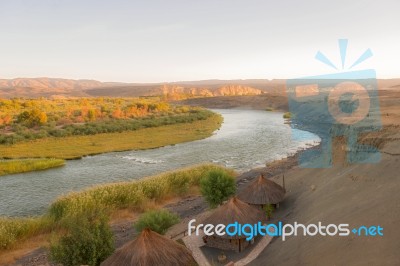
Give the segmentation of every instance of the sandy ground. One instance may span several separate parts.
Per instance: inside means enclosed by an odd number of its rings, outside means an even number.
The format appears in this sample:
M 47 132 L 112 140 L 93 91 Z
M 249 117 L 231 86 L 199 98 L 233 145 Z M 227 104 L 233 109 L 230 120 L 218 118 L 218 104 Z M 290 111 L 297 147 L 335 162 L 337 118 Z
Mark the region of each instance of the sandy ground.
M 333 224 L 348 223 L 352 227 L 364 225 L 368 226 L 379 225 L 384 228 L 384 237 L 291 237 L 284 242 L 280 239 L 276 239 L 259 257 L 252 265 L 277 265 L 400 265 L 400 257 L 398 253 L 400 249 L 400 231 L 397 227 L 400 223 L 400 187 L 399 176 L 400 156 L 384 154 L 381 162 L 376 165 L 363 165 L 337 166 L 327 170 L 315 169 L 295 169 L 286 173 L 287 198 L 276 215 L 283 221 L 289 223 L 297 222 L 307 224 L 321 222 L 325 224 L 335 223 Z M 400 148 L 400 140 L 395 143 L 390 143 Z
M 384 236 L 369 237 L 351 235 L 347 237 L 290 237 L 284 242 L 279 238 L 274 240 L 251 265 L 307 265 L 400 265 L 400 230 L 397 228 L 400 222 L 400 94 L 397 90 L 380 92 L 383 130 L 362 137 L 362 141 L 375 144 L 379 147 L 382 154 L 382 160 L 376 164 L 354 164 L 350 165 L 345 162 L 345 153 L 343 139 L 338 139 L 334 148 L 334 167 L 327 169 L 303 169 L 296 167 L 285 173 L 287 193 L 287 197 L 276 214 L 276 218 L 287 223 L 297 222 L 306 224 L 313 223 L 335 224 L 348 223 L 351 227 L 379 225 L 383 228 Z

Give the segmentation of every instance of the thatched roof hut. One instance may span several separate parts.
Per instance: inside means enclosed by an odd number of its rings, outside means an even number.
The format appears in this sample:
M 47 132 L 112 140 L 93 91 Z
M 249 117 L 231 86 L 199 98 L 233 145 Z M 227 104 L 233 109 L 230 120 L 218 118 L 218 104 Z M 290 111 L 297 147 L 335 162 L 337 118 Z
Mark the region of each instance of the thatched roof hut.
M 235 223 L 244 224 L 256 224 L 261 221 L 263 224 L 266 219 L 264 212 L 242 201 L 235 197 L 233 197 L 227 202 L 216 209 L 204 222 L 204 224 L 211 224 L 215 225 L 222 224 L 226 225 Z M 242 235 L 229 236 L 228 234 L 220 236 L 204 236 L 203 241 L 207 246 L 225 250 L 233 250 L 238 252 L 242 251 L 253 243 L 254 239 L 246 240 L 246 236 Z
M 255 205 L 277 204 L 283 200 L 286 192 L 284 188 L 276 183 L 270 180 L 263 177 L 263 175 L 261 175 L 247 186 L 242 192 L 238 194 L 238 198 L 247 203 Z
M 213 224 L 214 226 L 218 224 L 222 224 L 226 225 L 237 222 L 240 224 L 255 224 L 259 222 L 264 222 L 266 219 L 264 212 L 240 200 L 236 197 L 233 197 L 224 204 L 218 207 L 203 223 L 206 224 Z M 227 238 L 231 238 L 230 236 L 225 235 L 221 237 Z
M 122 247 L 117 250 L 100 265 L 103 266 L 146 266 L 150 266 L 157 265 L 170 266 L 180 265 L 184 266 L 189 265 L 196 265 L 190 251 L 184 246 L 176 242 L 148 229 L 144 229 L 136 239 L 127 243 Z

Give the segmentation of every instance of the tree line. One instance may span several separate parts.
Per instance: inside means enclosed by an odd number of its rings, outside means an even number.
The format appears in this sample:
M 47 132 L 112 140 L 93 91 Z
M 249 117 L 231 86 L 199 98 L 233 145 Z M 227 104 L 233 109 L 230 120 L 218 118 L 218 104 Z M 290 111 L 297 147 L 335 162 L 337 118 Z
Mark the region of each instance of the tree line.
M 154 127 L 179 123 L 187 123 L 208 118 L 212 113 L 204 109 L 184 106 L 174 106 L 155 98 L 89 98 L 67 99 L 53 99 L 40 98 L 38 99 L 0 99 L 0 144 L 14 144 L 21 141 L 31 140 L 49 137 L 62 137 L 84 135 L 92 135 L 102 133 L 109 133 L 136 130 L 141 128 Z

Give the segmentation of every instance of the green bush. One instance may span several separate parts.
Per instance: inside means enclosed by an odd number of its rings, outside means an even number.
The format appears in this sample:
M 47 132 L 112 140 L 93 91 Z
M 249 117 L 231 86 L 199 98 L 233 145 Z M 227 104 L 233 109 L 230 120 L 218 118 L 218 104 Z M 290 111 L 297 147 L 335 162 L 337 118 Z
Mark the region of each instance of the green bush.
M 287 112 L 283 114 L 283 118 L 286 119 L 290 119 L 292 116 L 293 115 L 289 112 Z
M 267 218 L 270 219 L 271 219 L 273 215 L 274 207 L 272 204 L 268 204 L 264 205 L 263 209 L 265 213 Z
M 108 224 L 108 218 L 105 214 L 98 210 L 92 210 L 84 214 L 82 213 L 78 214 L 74 217 L 70 217 L 70 220 L 66 227 L 68 232 L 57 240 L 52 242 L 50 248 L 50 255 L 52 260 L 65 266 L 88 265 L 94 266 L 98 265 L 114 252 L 114 243 L 113 234 Z
M 211 208 L 214 208 L 230 197 L 235 194 L 236 190 L 236 185 L 235 178 L 230 174 L 225 171 L 218 169 L 216 169 L 211 171 L 205 176 L 201 179 L 200 185 L 201 193 L 205 198 Z
M 159 210 L 154 210 L 146 212 L 140 216 L 138 220 L 134 225 L 135 229 L 139 232 L 146 228 L 148 228 L 160 234 L 164 234 L 171 226 L 179 222 L 179 216 L 164 209 Z

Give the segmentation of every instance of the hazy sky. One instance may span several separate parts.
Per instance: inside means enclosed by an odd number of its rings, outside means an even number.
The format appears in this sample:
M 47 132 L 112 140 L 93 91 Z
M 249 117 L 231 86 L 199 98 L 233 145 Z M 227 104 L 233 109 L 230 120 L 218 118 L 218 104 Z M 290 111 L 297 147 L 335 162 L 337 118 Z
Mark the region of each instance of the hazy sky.
M 379 78 L 400 77 L 400 0 L 388 1 L 325 1 L 317 0 L 309 1 L 195 0 L 145 0 L 141 1 L 123 0 L 0 0 L 0 78 L 31 77 L 47 76 L 80 79 L 86 78 L 104 81 L 147 82 L 209 79 L 291 78 L 337 72 L 314 59 L 318 49 L 339 66 L 340 59 L 336 39 L 349 38 L 348 66 L 369 47 L 374 53 L 373 57 L 354 69 L 375 68 Z

